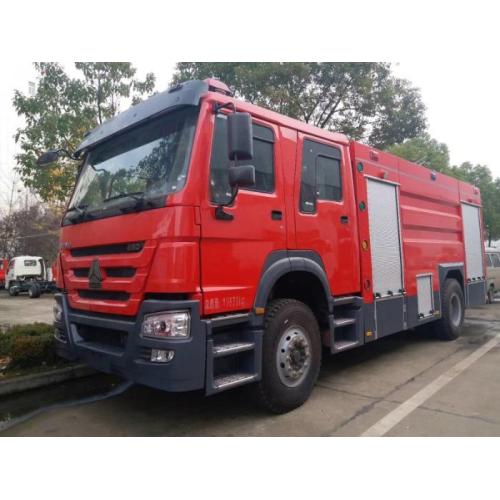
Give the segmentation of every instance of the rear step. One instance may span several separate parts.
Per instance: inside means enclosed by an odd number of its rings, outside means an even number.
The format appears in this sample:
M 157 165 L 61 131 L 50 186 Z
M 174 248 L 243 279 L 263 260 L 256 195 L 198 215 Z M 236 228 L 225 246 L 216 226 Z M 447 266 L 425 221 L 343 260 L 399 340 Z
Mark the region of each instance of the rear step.
M 333 303 L 333 316 L 330 317 L 330 330 L 326 332 L 323 337 L 324 343 L 329 346 L 332 353 L 348 350 L 362 344 L 364 340 L 363 327 L 362 298 L 357 296 L 348 296 L 346 297 L 334 298 Z
M 356 323 L 356 320 L 353 318 L 338 318 L 334 319 L 334 327 L 338 328 L 354 324 Z
M 227 374 L 216 377 L 213 381 L 213 385 L 216 391 L 220 391 L 238 386 L 257 380 L 257 374 L 253 373 L 234 373 L 232 374 Z
M 334 347 L 335 351 L 347 350 L 356 346 L 360 343 L 357 341 L 342 340 L 334 343 Z

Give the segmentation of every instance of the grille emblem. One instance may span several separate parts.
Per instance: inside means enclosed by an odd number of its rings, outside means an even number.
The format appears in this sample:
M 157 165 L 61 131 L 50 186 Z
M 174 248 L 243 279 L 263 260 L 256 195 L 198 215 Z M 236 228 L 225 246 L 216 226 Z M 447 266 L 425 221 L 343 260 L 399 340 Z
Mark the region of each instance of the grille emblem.
M 91 264 L 88 276 L 89 284 L 89 288 L 94 289 L 101 289 L 103 279 L 101 270 L 98 259 L 94 259 Z

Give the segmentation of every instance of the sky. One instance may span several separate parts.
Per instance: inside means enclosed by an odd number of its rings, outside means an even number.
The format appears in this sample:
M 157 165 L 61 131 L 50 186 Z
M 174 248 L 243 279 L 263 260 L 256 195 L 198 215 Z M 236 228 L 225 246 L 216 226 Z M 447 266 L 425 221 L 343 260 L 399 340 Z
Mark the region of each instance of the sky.
M 492 171 L 494 175 L 500 177 L 500 163 L 497 152 L 498 117 L 500 117 L 500 94 L 498 90 L 497 69 L 495 65 L 469 59 L 465 64 L 461 59 L 442 58 L 444 59 L 401 61 L 394 64 L 393 68 L 396 75 L 410 80 L 414 86 L 420 88 L 423 101 L 426 105 L 429 131 L 432 137 L 448 145 L 452 164 L 459 164 L 466 161 L 487 165 Z M 12 61 L 5 66 L 0 81 L 0 207 L 5 207 L 8 201 L 13 182 L 17 179 L 13 170 L 14 162 L 13 158 L 17 150 L 13 137 L 17 128 L 21 123 L 12 106 L 14 88 L 28 94 L 28 82 L 37 80 L 31 62 Z M 156 88 L 161 91 L 167 87 L 174 69 L 175 61 L 158 61 L 132 62 L 137 67 L 139 78 L 151 70 L 157 77 Z M 73 71 L 71 62 L 64 63 L 68 71 Z M 23 186 L 18 182 L 14 189 L 19 189 Z

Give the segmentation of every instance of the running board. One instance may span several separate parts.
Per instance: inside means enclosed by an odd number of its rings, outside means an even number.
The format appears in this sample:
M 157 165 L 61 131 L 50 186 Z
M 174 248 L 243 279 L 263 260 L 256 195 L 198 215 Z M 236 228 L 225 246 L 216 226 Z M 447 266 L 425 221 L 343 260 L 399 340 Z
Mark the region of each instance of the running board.
M 253 373 L 235 373 L 233 374 L 223 375 L 216 378 L 213 380 L 214 389 L 218 392 L 249 383 L 257 380 L 257 375 Z
M 207 396 L 260 380 L 261 373 L 262 330 L 249 328 L 246 324 L 236 324 L 229 330 L 226 325 L 222 331 L 212 331 L 207 340 L 206 381 L 205 387 Z

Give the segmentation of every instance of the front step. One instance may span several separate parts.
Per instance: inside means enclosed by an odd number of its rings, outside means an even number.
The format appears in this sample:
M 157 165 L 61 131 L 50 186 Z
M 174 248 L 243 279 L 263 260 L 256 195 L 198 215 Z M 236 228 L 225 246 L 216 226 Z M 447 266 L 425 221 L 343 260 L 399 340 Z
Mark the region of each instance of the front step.
M 207 396 L 212 394 L 260 380 L 261 374 L 262 330 L 252 328 L 247 324 L 227 324 L 221 329 L 216 329 L 209 334 L 207 340 L 206 390 Z
M 221 391 L 245 384 L 257 380 L 257 374 L 253 373 L 235 373 L 233 374 L 228 374 L 217 377 L 213 380 L 213 384 L 216 391 Z
M 213 344 L 213 353 L 214 357 L 219 357 L 226 356 L 246 351 L 253 350 L 255 346 L 255 342 L 227 342 L 229 343 Z

